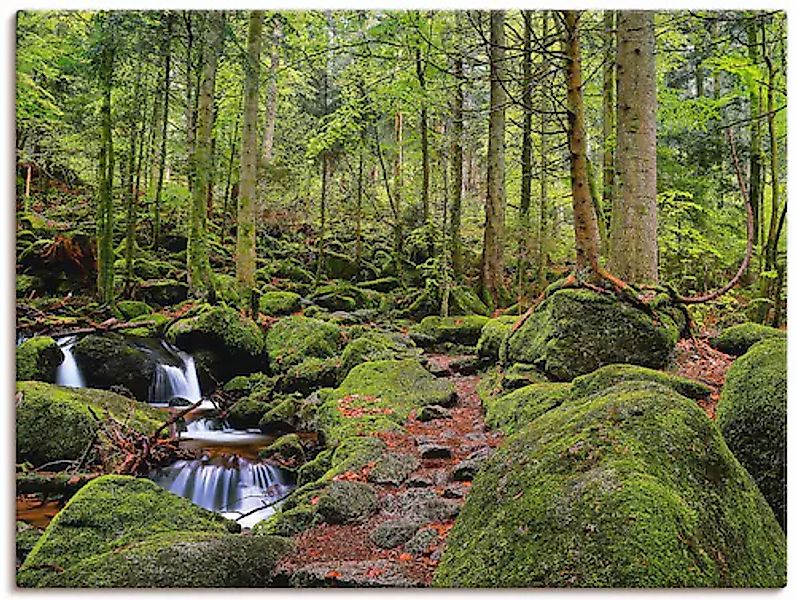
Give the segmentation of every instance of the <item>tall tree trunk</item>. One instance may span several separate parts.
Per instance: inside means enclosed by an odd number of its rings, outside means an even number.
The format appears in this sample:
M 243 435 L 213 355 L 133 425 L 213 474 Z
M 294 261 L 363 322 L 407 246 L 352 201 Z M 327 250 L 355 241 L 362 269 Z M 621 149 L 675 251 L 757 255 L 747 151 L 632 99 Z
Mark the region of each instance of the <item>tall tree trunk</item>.
M 112 129 L 111 95 L 113 83 L 113 70 L 115 54 L 112 37 L 114 33 L 107 21 L 103 24 L 101 32 L 104 40 L 101 50 L 99 73 L 100 84 L 102 92 L 100 114 L 101 132 L 99 166 L 99 176 L 97 216 L 98 279 L 97 288 L 99 299 L 104 303 L 113 303 L 114 298 L 113 235 L 114 208 L 113 203 L 113 183 L 114 161 Z
M 616 86 L 615 75 L 615 11 L 605 10 L 603 17 L 603 155 L 602 159 L 603 179 L 602 210 L 607 211 L 606 224 L 610 228 L 610 212 L 614 199 L 614 150 L 616 142 L 615 107 L 615 90 Z M 608 251 L 608 247 L 604 247 L 603 252 Z
M 594 206 L 589 189 L 586 150 L 587 150 L 584 107 L 583 100 L 580 40 L 580 27 L 581 11 L 564 11 L 564 19 L 566 28 L 565 37 L 566 70 L 568 110 L 568 143 L 570 154 L 570 174 L 572 189 L 576 258 L 576 264 L 579 278 L 586 280 L 595 278 L 599 255 L 599 241 L 597 223 Z
M 422 97 L 419 116 L 419 122 L 422 164 L 421 200 L 423 219 L 424 224 L 428 224 L 430 219 L 429 182 L 430 184 L 430 166 L 428 136 L 428 114 L 425 97 L 426 92 L 425 67 L 420 47 L 415 49 L 415 58 L 416 74 Z
M 207 298 L 213 303 L 215 297 L 207 243 L 207 188 L 209 183 L 213 101 L 217 64 L 222 46 L 225 16 L 222 10 L 209 13 L 206 31 L 207 41 L 203 48 L 201 81 L 197 113 L 197 137 L 191 163 L 194 176 L 194 186 L 192 192 L 192 205 L 187 257 L 188 267 L 188 282 L 193 296 L 200 299 Z
M 316 270 L 316 283 L 319 282 L 325 270 L 325 258 L 326 224 L 327 204 L 328 196 L 330 163 L 329 158 L 328 151 L 323 151 L 321 158 L 322 179 L 321 184 L 320 212 L 319 249 Z
M 394 127 L 395 155 L 393 181 L 394 213 L 394 250 L 397 269 L 400 277 L 403 278 L 403 239 L 402 216 L 403 169 L 403 116 L 401 112 L 397 112 L 395 116 Z
M 762 195 L 762 174 L 761 169 L 763 158 L 761 143 L 762 129 L 760 119 L 761 111 L 761 102 L 760 85 L 754 81 L 749 88 L 750 114 L 750 167 L 749 190 L 750 200 L 752 207 L 754 223 L 754 243 L 758 245 L 761 215 Z M 748 46 L 749 61 L 756 66 L 759 61 L 759 53 L 758 22 L 756 18 L 750 18 L 747 24 Z
M 153 246 L 158 247 L 161 231 L 161 210 L 162 194 L 167 157 L 168 125 L 171 76 L 171 39 L 173 27 L 173 13 L 166 11 L 165 15 L 166 27 L 165 54 L 163 80 L 163 117 L 160 144 L 159 163 L 155 196 L 155 205 L 153 231 Z
M 364 169 L 364 141 L 363 139 L 359 149 L 358 156 L 357 183 L 356 201 L 355 208 L 356 212 L 355 229 L 355 261 L 358 272 L 362 258 L 362 203 L 364 179 L 363 173 Z
M 244 101 L 240 167 L 240 186 L 237 211 L 237 236 L 236 275 L 244 305 L 253 307 L 252 297 L 255 289 L 256 241 L 256 189 L 258 148 L 257 143 L 257 133 L 259 89 L 260 55 L 264 12 L 255 10 L 250 12 L 245 75 Z
M 633 283 L 658 283 L 658 269 L 656 174 L 656 116 L 657 108 L 655 58 L 654 13 L 650 11 L 621 11 L 619 15 L 617 41 L 617 151 L 616 162 L 617 192 L 612 211 L 609 268 L 616 276 Z
M 449 241 L 453 274 L 455 278 L 460 278 L 463 274 L 463 263 L 461 241 L 461 219 L 463 184 L 464 149 L 463 142 L 463 114 L 464 94 L 463 90 L 464 70 L 464 58 L 461 50 L 457 50 L 453 60 L 453 74 L 455 81 L 452 112 L 451 135 L 451 201 L 449 223 Z M 456 12 L 457 42 L 460 38 L 463 25 L 461 12 Z
M 229 141 L 230 147 L 227 166 L 225 190 L 224 195 L 224 218 L 222 222 L 221 234 L 222 242 L 225 242 L 227 229 L 230 221 L 229 214 L 229 203 L 231 199 L 233 187 L 232 182 L 234 162 L 234 158 L 237 153 L 238 135 L 240 116 L 240 111 L 237 111 L 232 134 Z
M 504 268 L 503 248 L 505 243 L 505 122 L 506 93 L 504 87 L 506 81 L 505 72 L 505 50 L 504 11 L 495 10 L 490 12 L 490 46 L 489 51 L 490 73 L 490 108 L 488 132 L 487 171 L 487 185 L 485 209 L 485 223 L 480 285 L 482 298 L 491 307 L 496 307 L 506 295 L 503 282 Z
M 272 30 L 269 75 L 269 81 L 265 111 L 265 120 L 263 132 L 262 149 L 261 155 L 263 164 L 269 164 L 272 158 L 276 117 L 278 98 L 278 73 L 280 62 L 281 24 L 281 16 L 277 13 L 272 16 Z
M 521 181 L 519 218 L 520 224 L 519 231 L 518 282 L 518 304 L 521 312 L 526 309 L 527 277 L 531 249 L 530 220 L 531 189 L 533 170 L 532 121 L 533 82 L 532 77 L 532 27 L 533 11 L 523 9 L 522 14 L 524 27 L 523 34 L 523 90 L 522 94 L 523 114 L 522 146 L 521 159 Z
M 201 78 L 195 78 L 194 51 L 194 31 L 197 25 L 192 11 L 183 11 L 183 18 L 185 22 L 186 34 L 186 56 L 185 71 L 186 79 L 185 84 L 186 100 L 185 109 L 186 131 L 186 148 L 189 165 L 193 158 L 195 152 L 196 134 L 196 109 L 198 88 Z M 193 168 L 189 166 L 188 179 L 189 190 L 193 192 L 194 184 L 194 175 Z
M 548 258 L 547 245 L 548 233 L 547 229 L 548 207 L 548 172 L 547 137 L 548 105 L 546 97 L 542 94 L 541 105 L 539 146 L 540 164 L 539 172 L 540 182 L 539 215 L 538 244 L 538 266 L 537 277 L 539 288 L 543 290 L 547 287 L 547 280 Z M 549 34 L 549 26 L 548 15 L 546 11 L 542 11 L 541 17 L 542 21 L 542 39 L 546 41 Z M 548 59 L 546 53 L 542 53 L 542 70 L 545 74 L 548 70 Z

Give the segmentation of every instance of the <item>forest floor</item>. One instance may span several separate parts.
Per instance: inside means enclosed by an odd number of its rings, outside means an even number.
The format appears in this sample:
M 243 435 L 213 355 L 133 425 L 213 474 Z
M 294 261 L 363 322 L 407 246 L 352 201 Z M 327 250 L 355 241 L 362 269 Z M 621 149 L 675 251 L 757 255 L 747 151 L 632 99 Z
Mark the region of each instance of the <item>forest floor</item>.
M 482 408 L 476 389 L 480 377 L 451 372 L 450 364 L 462 357 L 436 354 L 429 356 L 429 364 L 455 385 L 458 400 L 450 410 L 449 417 L 421 423 L 412 412 L 406 424 L 404 433 L 383 433 L 379 435 L 391 451 L 414 455 L 421 463 L 407 478 L 401 486 L 375 485 L 380 498 L 380 510 L 363 523 L 342 525 L 320 524 L 296 536 L 294 550 L 281 561 L 280 570 L 285 577 L 299 578 L 305 585 L 347 587 L 375 586 L 424 587 L 430 584 L 455 517 L 426 523 L 420 528 L 430 530 L 427 545 L 413 554 L 400 549 L 385 549 L 376 547 L 369 534 L 381 524 L 407 517 L 394 509 L 389 511 L 386 507 L 406 506 L 406 499 L 419 489 L 431 490 L 450 505 L 462 506 L 469 491 L 471 481 L 452 481 L 452 473 L 456 466 L 470 457 L 484 453 L 500 445 L 501 433 L 487 431 Z M 370 466 L 359 471 L 345 473 L 335 478 L 352 481 L 366 481 Z M 439 454 L 451 454 L 441 458 L 421 458 L 420 446 L 439 447 Z
M 736 358 L 712 348 L 705 339 L 697 338 L 690 339 L 682 339 L 678 342 L 675 353 L 675 360 L 676 370 L 679 375 L 702 382 L 711 388 L 711 394 L 708 399 L 697 401 L 701 407 L 711 419 L 715 419 L 715 411 L 725 379 L 726 371 Z

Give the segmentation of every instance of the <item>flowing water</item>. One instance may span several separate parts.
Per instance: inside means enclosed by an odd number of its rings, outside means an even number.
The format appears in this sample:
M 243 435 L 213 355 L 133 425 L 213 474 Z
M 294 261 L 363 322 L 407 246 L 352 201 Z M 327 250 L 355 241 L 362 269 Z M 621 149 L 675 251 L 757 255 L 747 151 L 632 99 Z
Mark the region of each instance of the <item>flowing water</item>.
M 150 393 L 150 403 L 154 405 L 169 406 L 175 399 L 181 399 L 192 405 L 202 399 L 202 394 L 194 359 L 188 354 L 169 345 L 165 342 L 161 342 L 162 352 L 159 354 L 165 354 L 169 361 L 164 360 L 158 353 L 154 353 L 157 361 Z M 177 364 L 171 364 L 176 359 Z
M 76 388 L 85 387 L 85 382 L 82 374 L 75 360 L 72 350 L 77 340 L 76 336 L 63 337 L 57 342 L 61 350 L 64 355 L 64 359 L 57 369 L 55 383 L 63 386 Z

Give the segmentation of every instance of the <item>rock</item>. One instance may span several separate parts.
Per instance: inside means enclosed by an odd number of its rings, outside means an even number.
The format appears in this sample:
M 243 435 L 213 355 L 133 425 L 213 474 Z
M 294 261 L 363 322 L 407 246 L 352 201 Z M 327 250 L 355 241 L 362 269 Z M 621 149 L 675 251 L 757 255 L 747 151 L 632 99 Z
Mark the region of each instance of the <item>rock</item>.
M 439 346 L 444 343 L 450 343 L 465 346 L 475 346 L 480 336 L 481 330 L 489 318 L 472 314 L 471 316 L 440 317 L 434 316 L 425 317 L 421 322 L 410 329 L 410 337 L 419 345 L 425 347 Z
M 568 381 L 608 364 L 625 363 L 659 369 L 665 365 L 679 337 L 684 318 L 678 309 L 668 307 L 661 301 L 657 302 L 655 318 L 606 294 L 580 289 L 562 289 L 550 295 L 508 340 L 506 360 L 510 363 L 521 362 L 536 366 L 553 379 Z
M 442 493 L 442 497 L 448 499 L 460 499 L 466 496 L 466 489 L 463 484 L 459 483 L 446 486 Z
M 375 528 L 370 534 L 370 538 L 377 547 L 388 549 L 395 548 L 409 541 L 419 529 L 420 525 L 404 518 L 383 522 Z
M 416 414 L 416 419 L 422 422 L 426 422 L 437 419 L 450 419 L 451 415 L 449 410 L 439 405 L 428 405 L 420 408 Z
M 259 311 L 264 314 L 270 316 L 280 316 L 289 315 L 298 311 L 301 309 L 301 297 L 298 293 L 283 291 L 271 291 L 263 294 L 259 300 Z
M 401 485 L 408 475 L 420 466 L 420 461 L 415 457 L 411 455 L 399 453 L 390 453 L 379 458 L 374 466 L 369 472 L 367 478 L 369 482 L 379 484 L 397 486 Z
M 249 375 L 240 375 L 233 378 L 224 384 L 222 391 L 233 394 L 248 395 L 255 392 L 272 389 L 274 384 L 274 379 L 261 372 L 257 372 Z
M 451 457 L 452 453 L 450 448 L 446 446 L 432 442 L 427 442 L 423 443 L 418 443 L 418 449 L 422 459 L 446 459 Z
M 434 485 L 434 481 L 430 477 L 422 475 L 412 475 L 405 481 L 405 485 L 410 488 L 422 488 L 431 487 Z
M 479 357 L 495 361 L 499 360 L 505 352 L 504 347 L 505 343 L 512 328 L 518 317 L 514 316 L 500 316 L 500 317 L 489 319 L 482 328 L 476 347 L 476 352 Z
M 326 487 L 319 497 L 316 508 L 317 512 L 327 524 L 345 524 L 363 521 L 378 509 L 378 496 L 371 486 L 360 482 L 342 481 L 334 481 Z
M 750 322 L 732 326 L 722 331 L 717 337 L 713 338 L 710 342 L 713 347 L 720 351 L 734 356 L 738 356 L 742 355 L 746 352 L 755 344 L 763 339 L 774 338 L 786 338 L 786 332 L 772 327 Z
M 15 537 L 16 553 L 17 566 L 23 562 L 40 538 L 43 532 L 36 527 L 22 521 L 16 521 L 16 533 Z
M 505 390 L 514 390 L 528 385 L 549 382 L 549 379 L 541 372 L 533 366 L 518 362 L 510 365 L 506 368 L 502 381 L 502 385 Z
M 405 543 L 405 551 L 415 556 L 420 556 L 431 552 L 433 548 L 439 541 L 440 536 L 434 529 L 428 528 L 423 528 L 416 532 L 412 538 Z
M 97 423 L 89 409 L 101 418 L 106 412 L 113 418 L 142 434 L 151 435 L 164 421 L 163 413 L 147 405 L 123 397 L 111 392 L 86 388 L 65 388 L 41 382 L 18 382 L 16 391 L 22 396 L 16 408 L 17 463 L 30 462 L 34 467 L 57 461 L 79 460 L 94 441 L 99 444 L 107 443 L 102 436 L 95 437 Z
M 341 329 L 336 325 L 319 320 L 300 316 L 289 316 L 281 319 L 272 325 L 266 336 L 266 347 L 270 364 L 273 370 L 281 373 L 311 357 L 323 359 L 330 357 L 337 352 L 341 339 Z
M 452 468 L 450 478 L 454 481 L 472 481 L 484 462 L 488 457 L 488 455 L 483 455 L 463 460 Z
M 489 315 L 489 310 L 473 291 L 465 287 L 458 286 L 451 288 L 449 297 L 448 314 L 461 315 Z M 417 294 L 413 302 L 405 311 L 406 316 L 418 319 L 434 315 L 439 315 L 441 311 L 441 297 L 439 285 L 424 289 L 421 293 Z
M 272 388 L 263 386 L 253 393 L 248 396 L 238 400 L 234 403 L 227 414 L 227 420 L 232 427 L 238 429 L 249 429 L 259 427 L 259 423 L 266 413 L 274 407 L 274 397 L 272 393 Z
M 301 487 L 305 485 L 316 481 L 322 478 L 332 467 L 332 458 L 334 453 L 334 449 L 327 449 L 322 451 L 311 460 L 307 462 L 298 469 L 297 480 L 297 486 Z
M 449 365 L 449 369 L 454 373 L 464 376 L 472 375 L 476 373 L 481 365 L 479 359 L 475 356 L 464 355 L 464 356 L 457 357 L 450 361 Z
M 571 384 L 563 383 L 546 383 L 526 386 L 504 395 L 484 398 L 484 405 L 486 409 L 486 423 L 490 428 L 500 430 L 506 434 L 510 435 L 522 429 L 528 424 L 555 407 L 559 406 L 571 397 Z
M 383 507 L 386 513 L 395 515 L 419 524 L 448 521 L 457 515 L 459 511 L 459 504 L 451 500 L 443 499 L 432 490 L 425 488 L 413 488 L 395 495 L 386 496 L 383 500 Z
M 140 297 L 147 303 L 162 307 L 171 306 L 177 304 L 186 300 L 188 296 L 188 284 L 171 279 L 156 279 L 141 282 L 140 287 Z
M 241 315 L 236 309 L 221 305 L 212 307 L 207 307 L 196 316 L 180 320 L 173 324 L 167 332 L 167 338 L 178 347 L 189 352 L 202 351 L 209 359 L 206 366 L 217 381 L 227 381 L 236 375 L 247 374 L 262 369 L 265 344 L 264 337 L 258 325 L 250 319 Z
M 673 374 L 637 366 L 625 364 L 614 364 L 599 369 L 591 373 L 575 378 L 572 382 L 572 394 L 577 397 L 584 397 L 612 386 L 627 381 L 649 381 L 659 383 L 672 389 L 683 396 L 696 400 L 705 400 L 711 395 L 711 388 L 703 383 Z
M 53 338 L 46 336 L 36 336 L 21 343 L 16 349 L 16 377 L 17 381 L 36 380 L 54 382 L 57 369 L 64 357 L 63 353 Z
M 110 475 L 98 478 L 84 486 L 56 516 L 18 572 L 18 584 L 24 587 L 232 587 L 268 585 L 275 562 L 291 545 L 285 540 L 267 537 L 256 538 L 229 534 L 237 524 L 164 490 L 149 480 Z
M 730 449 L 738 460 L 748 471 L 769 503 L 784 529 L 786 521 L 786 493 L 785 484 L 787 397 L 787 367 L 786 358 L 787 340 L 777 337 L 756 343 L 730 366 L 717 408 L 716 421 Z
M 304 565 L 295 570 L 290 577 L 289 581 L 290 587 L 305 588 L 332 587 L 357 588 L 380 588 L 384 587 L 397 588 L 419 587 L 419 582 L 406 576 L 394 561 L 384 559 L 369 561 L 351 561 L 315 562 Z
M 287 397 L 280 401 L 276 399 L 273 407 L 268 410 L 261 418 L 258 425 L 262 432 L 266 434 L 274 434 L 291 433 L 300 429 L 302 424 L 299 414 L 299 408 L 298 401 L 292 397 Z
M 340 368 L 340 360 L 336 357 L 325 358 L 309 357 L 299 363 L 288 368 L 279 381 L 279 388 L 283 393 L 298 392 L 307 395 L 321 387 L 327 387 L 336 385 Z
M 437 587 L 776 587 L 785 584 L 785 537 L 773 514 L 749 476 L 728 449 L 719 432 L 696 403 L 655 382 L 633 381 L 619 384 L 579 402 L 569 403 L 546 413 L 509 438 L 482 467 L 453 528 L 433 582 Z
M 116 303 L 116 307 L 123 317 L 124 319 L 129 320 L 142 316 L 146 316 L 152 314 L 153 312 L 152 308 L 147 304 L 145 302 L 132 300 L 123 300 Z
M 309 297 L 317 305 L 331 312 L 339 311 L 352 312 L 359 308 L 372 308 L 378 306 L 379 293 L 373 291 L 360 289 L 348 281 L 337 281 L 317 287 Z
M 297 434 L 288 434 L 282 436 L 258 453 L 259 459 L 269 460 L 284 468 L 293 469 L 299 466 L 305 462 L 305 453 L 303 445 Z
M 342 376 L 346 375 L 356 366 L 367 361 L 386 360 L 408 358 L 417 354 L 414 342 L 406 336 L 373 330 L 369 330 L 346 345 L 341 356 L 341 366 L 340 371 Z

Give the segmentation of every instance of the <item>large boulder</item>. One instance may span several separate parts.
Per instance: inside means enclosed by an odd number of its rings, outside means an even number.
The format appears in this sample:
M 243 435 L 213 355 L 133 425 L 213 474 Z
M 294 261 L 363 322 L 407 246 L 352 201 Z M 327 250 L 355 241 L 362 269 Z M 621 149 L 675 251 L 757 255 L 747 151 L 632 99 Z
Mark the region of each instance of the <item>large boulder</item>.
M 270 291 L 263 294 L 259 300 L 259 311 L 264 314 L 270 316 L 279 316 L 288 315 L 298 311 L 301 307 L 301 296 L 297 293 L 286 291 Z
M 156 368 L 156 362 L 153 355 L 132 343 L 129 338 L 117 333 L 105 333 L 101 334 L 89 334 L 79 339 L 72 351 L 76 362 L 83 374 L 86 384 L 90 387 L 108 389 L 114 386 L 121 386 L 128 389 L 138 400 L 145 402 L 149 401 L 151 385 Z
M 711 340 L 711 345 L 721 352 L 735 356 L 739 356 L 745 353 L 755 344 L 764 339 L 773 338 L 785 338 L 786 334 L 784 331 L 771 327 L 755 323 L 745 323 L 733 326 L 724 329 L 718 336 Z
M 285 372 L 291 367 L 300 363 L 309 357 L 322 358 L 328 358 L 336 353 L 341 342 L 341 332 L 339 326 L 319 320 L 300 316 L 292 316 L 281 319 L 273 324 L 267 333 L 265 345 L 271 367 L 275 372 Z
M 111 392 L 86 388 L 66 388 L 41 382 L 30 381 L 17 383 L 17 391 L 20 397 L 16 407 L 16 462 L 28 462 L 35 466 L 62 461 L 73 461 L 92 457 L 91 453 L 86 454 L 92 444 L 102 444 L 105 437 L 95 436 L 98 426 L 95 416 L 100 419 L 107 415 L 142 434 L 151 435 L 164 421 L 164 414 L 151 407 Z
M 719 431 L 694 402 L 659 384 L 647 381 L 629 381 L 549 411 L 506 440 L 479 470 L 461 513 L 452 531 L 434 581 L 436 586 L 473 587 L 772 587 L 785 585 L 785 535 L 757 487 L 727 447 Z
M 290 542 L 279 538 L 234 535 L 235 524 L 161 488 L 149 480 L 122 476 L 103 476 L 84 486 L 56 516 L 22 565 L 18 574 L 18 584 L 23 587 L 262 587 L 270 584 L 275 563 L 290 547 Z
M 175 305 L 187 299 L 188 295 L 188 286 L 186 283 L 172 279 L 154 279 L 141 282 L 139 289 L 139 293 L 143 301 L 160 307 Z
M 486 322 L 482 327 L 476 348 L 476 352 L 480 358 L 489 359 L 495 361 L 501 359 L 504 352 L 504 345 L 518 317 L 509 315 L 493 318 Z
M 347 344 L 342 352 L 340 372 L 343 377 L 352 369 L 359 364 L 370 361 L 406 358 L 417 355 L 418 351 L 414 343 L 409 337 L 399 334 L 373 330 L 369 330 Z
M 470 316 L 454 316 L 446 317 L 430 316 L 423 318 L 421 322 L 410 329 L 410 336 L 418 345 L 426 347 L 433 347 L 445 344 L 453 344 L 461 346 L 476 346 L 480 337 L 482 329 L 489 320 L 486 316 L 472 315 Z
M 508 338 L 506 359 L 509 363 L 519 362 L 533 364 L 555 379 L 567 381 L 608 364 L 627 363 L 656 369 L 665 366 L 679 337 L 685 319 L 679 309 L 668 307 L 663 298 L 651 305 L 656 307 L 652 315 L 621 301 L 610 295 L 581 289 L 562 289 L 551 294 L 522 325 Z
M 57 369 L 64 357 L 63 353 L 53 338 L 46 336 L 37 336 L 23 342 L 16 348 L 16 377 L 17 381 L 32 380 L 39 380 L 54 383 Z
M 242 315 L 235 309 L 222 305 L 213 307 L 207 307 L 195 316 L 178 321 L 167 330 L 167 339 L 183 350 L 197 354 L 203 367 L 209 371 L 216 381 L 226 381 L 237 375 L 250 373 L 261 369 L 264 361 L 264 336 L 258 325 L 251 319 Z
M 733 363 L 727 372 L 725 383 L 717 409 L 717 423 L 734 455 L 749 472 L 775 512 L 780 523 L 785 527 L 786 515 L 785 464 L 786 457 L 787 377 L 786 350 L 787 344 L 785 339 L 778 338 L 760 341 Z

